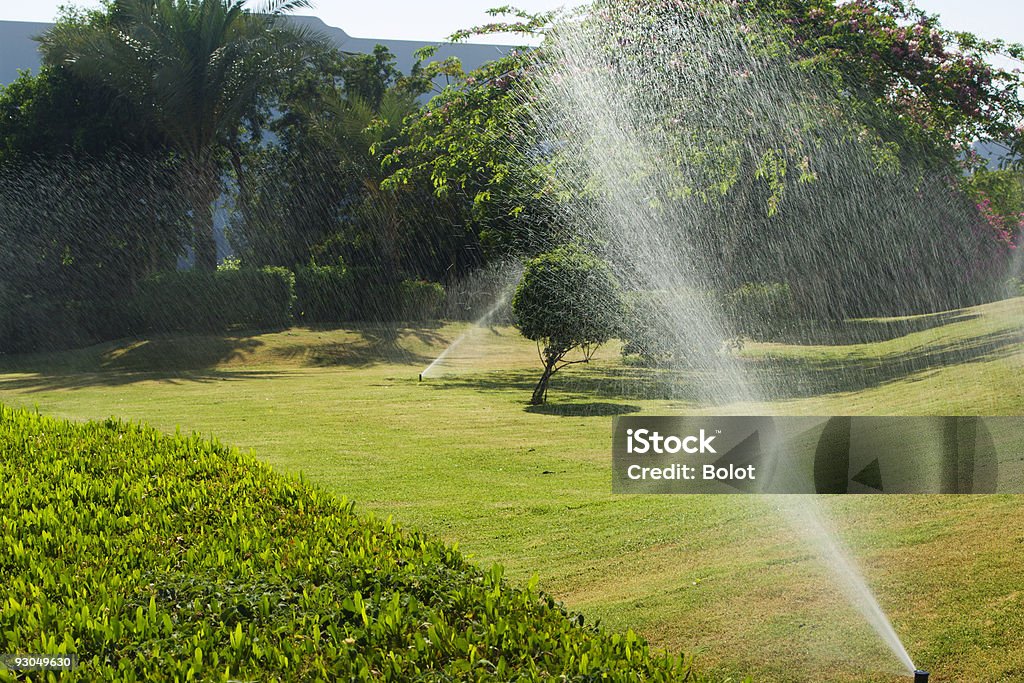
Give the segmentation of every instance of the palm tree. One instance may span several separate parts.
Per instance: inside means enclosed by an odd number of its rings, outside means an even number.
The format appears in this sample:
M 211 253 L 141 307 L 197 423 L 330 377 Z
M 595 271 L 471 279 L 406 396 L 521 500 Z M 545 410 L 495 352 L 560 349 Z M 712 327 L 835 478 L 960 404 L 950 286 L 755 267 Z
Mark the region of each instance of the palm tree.
M 295 9 L 309 7 L 309 0 L 267 0 L 255 11 L 245 10 L 243 0 L 113 0 L 106 16 L 89 20 L 63 20 L 40 38 L 46 62 L 67 67 L 87 80 L 104 84 L 151 115 L 156 126 L 189 171 L 187 189 L 193 205 L 193 245 L 196 268 L 213 270 L 216 266 L 216 246 L 214 238 L 213 204 L 221 191 L 221 171 L 225 145 L 237 136 L 245 118 L 255 112 L 261 101 L 291 68 L 299 63 L 320 40 L 316 35 L 282 21 L 284 15 Z

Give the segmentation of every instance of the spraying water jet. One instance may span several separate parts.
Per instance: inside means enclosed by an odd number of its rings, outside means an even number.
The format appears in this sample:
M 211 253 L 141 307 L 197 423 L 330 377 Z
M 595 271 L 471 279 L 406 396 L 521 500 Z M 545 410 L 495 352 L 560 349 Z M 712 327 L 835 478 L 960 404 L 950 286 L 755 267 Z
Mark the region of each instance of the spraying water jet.
M 475 321 L 471 327 L 457 338 L 435 359 L 419 374 L 419 381 L 422 382 L 426 376 L 445 361 L 451 354 L 463 344 L 473 331 L 485 326 L 489 320 L 495 316 L 508 301 L 511 296 L 511 291 L 506 291 L 498 297 L 498 299 L 490 309 L 481 317 Z

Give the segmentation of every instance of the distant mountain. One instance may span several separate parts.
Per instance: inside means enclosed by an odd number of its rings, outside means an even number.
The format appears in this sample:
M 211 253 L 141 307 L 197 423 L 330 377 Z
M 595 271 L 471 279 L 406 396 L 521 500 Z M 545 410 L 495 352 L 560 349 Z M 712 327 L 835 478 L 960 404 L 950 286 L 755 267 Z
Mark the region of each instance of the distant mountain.
M 977 142 L 973 145 L 974 151 L 978 153 L 986 162 L 989 168 L 998 168 L 1005 162 L 1013 158 L 1007 145 L 989 141 L 984 142 Z
M 30 70 L 35 71 L 39 66 L 41 60 L 37 44 L 32 38 L 44 32 L 53 24 L 33 22 L 0 21 L 0 85 L 5 85 L 15 80 L 19 70 Z
M 38 45 L 33 38 L 46 32 L 53 24 L 38 22 L 0 21 L 0 85 L 5 85 L 16 79 L 19 70 L 38 70 L 41 61 Z M 333 41 L 341 49 L 352 52 L 371 53 L 377 44 L 384 44 L 395 55 L 398 68 L 406 74 L 415 62 L 414 53 L 420 48 L 438 43 L 413 41 L 357 38 L 350 36 L 341 29 L 329 26 L 316 16 L 294 16 L 290 20 L 319 31 Z M 482 44 L 460 44 L 442 43 L 435 58 L 442 59 L 452 56 L 458 57 L 466 70 L 472 70 L 487 61 L 495 59 L 508 50 L 509 46 Z

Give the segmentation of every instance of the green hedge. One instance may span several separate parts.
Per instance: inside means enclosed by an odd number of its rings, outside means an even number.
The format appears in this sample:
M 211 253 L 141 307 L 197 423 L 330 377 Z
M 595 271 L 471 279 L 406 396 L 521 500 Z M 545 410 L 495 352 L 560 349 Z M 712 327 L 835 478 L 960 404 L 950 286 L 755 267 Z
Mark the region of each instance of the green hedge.
M 80 347 L 113 339 L 154 332 L 196 332 L 216 333 L 234 329 L 262 329 L 286 327 L 295 322 L 313 324 L 322 323 L 420 321 L 439 319 L 443 312 L 445 292 L 441 284 L 418 280 L 388 281 L 369 271 L 350 270 L 340 266 L 299 268 L 294 274 L 286 268 L 247 269 L 232 265 L 213 272 L 190 270 L 163 272 L 139 282 L 137 290 L 113 301 L 61 301 L 15 296 L 0 289 L 0 353 L 19 353 Z
M 342 266 L 314 266 L 296 269 L 295 274 L 296 302 L 296 319 L 302 322 L 309 323 L 342 322 L 352 320 L 354 312 L 353 300 L 354 292 L 354 284 L 350 272 Z
M 633 362 L 637 359 L 644 365 L 680 365 L 717 351 L 720 339 L 708 339 L 701 325 L 692 323 L 689 318 L 691 312 L 711 310 L 714 299 L 710 293 L 693 289 L 679 289 L 672 291 L 666 290 L 629 292 L 625 297 L 625 312 L 619 335 L 623 342 L 622 354 Z
M 726 322 L 730 333 L 739 337 L 747 337 L 757 340 L 771 340 L 776 339 L 795 329 L 799 322 L 800 317 L 795 299 L 788 284 L 780 283 L 750 283 L 723 296 L 723 308 Z
M 423 280 L 404 280 L 399 285 L 399 300 L 401 304 L 401 319 L 408 321 L 415 321 L 436 320 L 441 314 L 445 301 L 445 290 L 441 284 Z
M 337 266 L 312 266 L 298 269 L 295 274 L 297 302 L 296 320 L 308 323 L 322 323 L 364 321 L 421 321 L 439 319 L 445 300 L 445 291 L 440 283 L 408 279 L 396 283 L 383 280 L 374 273 Z
M 131 336 L 143 330 L 134 306 L 126 305 L 122 301 L 112 304 L 108 302 L 82 301 L 57 302 L 33 298 L 12 298 L 0 299 L 0 352 L 13 353 L 60 350 L 85 346 L 110 339 Z
M 275 475 L 251 456 L 193 436 L 164 436 L 148 428 L 116 422 L 76 424 L 0 407 L 0 576 L 0 651 L 15 653 L 78 653 L 81 664 L 60 681 L 221 680 L 337 681 L 341 680 L 448 681 L 455 680 L 698 681 L 684 661 L 656 654 L 634 633 L 611 634 L 565 612 L 550 597 L 505 583 L 499 567 L 483 572 L 450 547 L 415 532 L 403 532 L 390 523 L 354 515 L 352 505 L 301 482 Z M 15 680 L 11 673 L 0 669 L 0 680 Z
M 288 326 L 292 319 L 292 307 L 295 294 L 294 275 L 285 268 L 243 269 L 220 269 L 213 272 L 194 270 L 166 272 L 141 282 L 137 293 L 130 304 L 144 331 L 168 332 L 173 331 L 212 332 L 225 330 L 232 327 L 267 328 Z

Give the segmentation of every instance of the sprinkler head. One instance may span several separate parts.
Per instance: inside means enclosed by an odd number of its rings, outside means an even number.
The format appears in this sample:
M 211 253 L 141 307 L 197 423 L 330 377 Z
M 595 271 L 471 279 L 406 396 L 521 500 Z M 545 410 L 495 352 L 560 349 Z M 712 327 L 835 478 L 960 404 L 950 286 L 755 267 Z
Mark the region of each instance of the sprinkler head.
M 419 381 L 422 382 L 423 380 L 423 375 L 421 372 L 419 375 Z
M 921 670 L 916 670 L 914 673 L 914 683 L 928 683 L 929 676 L 929 672 Z

